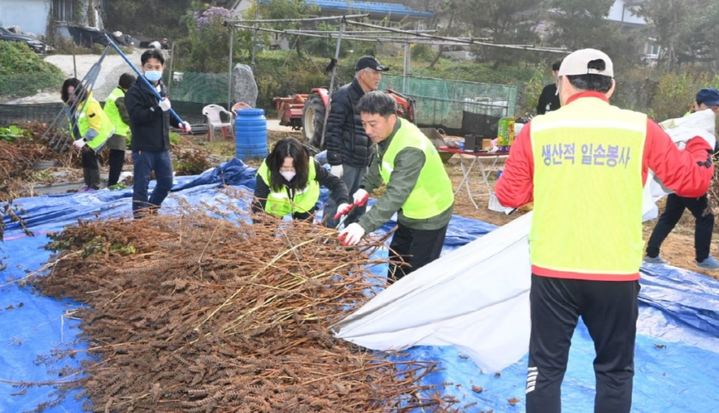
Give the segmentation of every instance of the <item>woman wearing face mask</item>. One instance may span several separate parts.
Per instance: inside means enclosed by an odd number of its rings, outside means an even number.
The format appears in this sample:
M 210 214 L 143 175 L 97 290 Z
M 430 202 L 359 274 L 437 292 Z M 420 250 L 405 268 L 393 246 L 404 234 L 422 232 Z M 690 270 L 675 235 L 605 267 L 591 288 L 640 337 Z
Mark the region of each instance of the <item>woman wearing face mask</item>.
M 300 142 L 293 138 L 286 138 L 277 142 L 258 170 L 252 208 L 253 214 L 262 211 L 279 218 L 289 215 L 294 219 L 310 220 L 315 212 L 320 193 L 320 185 L 330 189 L 330 196 L 339 206 L 338 211 L 347 213 L 350 209 L 348 191 L 342 180 L 332 175 L 314 160 Z
M 79 150 L 81 154 L 85 187 L 80 191 L 98 190 L 100 183 L 99 164 L 97 154 L 104 146 L 107 141 L 113 134 L 115 129 L 113 124 L 99 103 L 77 78 L 69 78 L 63 83 L 61 91 L 61 99 L 68 105 L 71 133 L 74 139 L 73 146 Z

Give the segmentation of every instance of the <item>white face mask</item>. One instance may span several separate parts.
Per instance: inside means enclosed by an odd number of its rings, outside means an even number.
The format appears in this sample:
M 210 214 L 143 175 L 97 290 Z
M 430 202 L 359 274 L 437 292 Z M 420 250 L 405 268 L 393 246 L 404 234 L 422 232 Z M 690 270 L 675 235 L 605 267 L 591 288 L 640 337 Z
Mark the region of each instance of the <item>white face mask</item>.
M 149 81 L 154 83 L 158 81 L 162 78 L 162 71 L 152 71 L 148 70 L 144 72 L 145 76 Z
M 280 173 L 287 182 L 291 182 L 294 177 L 295 177 L 296 173 L 295 171 L 281 171 Z

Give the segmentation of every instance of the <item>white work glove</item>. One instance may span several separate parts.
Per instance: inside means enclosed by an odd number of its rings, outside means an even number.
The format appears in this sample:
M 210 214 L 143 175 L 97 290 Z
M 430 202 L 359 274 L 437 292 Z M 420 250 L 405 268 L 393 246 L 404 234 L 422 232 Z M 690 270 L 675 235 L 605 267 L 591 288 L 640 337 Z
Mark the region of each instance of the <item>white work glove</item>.
M 334 216 L 334 220 L 338 220 L 341 217 L 348 214 L 354 207 L 354 204 L 343 203 L 338 206 L 336 214 Z
M 184 132 L 187 133 L 191 133 L 192 129 L 190 124 L 189 123 L 185 121 L 186 122 L 182 122 L 179 124 L 179 128 Z
M 365 230 L 357 223 L 352 223 L 343 230 L 338 236 L 338 238 L 343 246 L 353 246 L 359 243 L 359 242 L 365 234 Z
M 158 103 L 159 108 L 160 107 L 163 112 L 166 112 L 170 110 L 171 106 L 170 100 L 169 99 L 165 97 L 166 98 L 162 98 Z
M 355 206 L 365 206 L 367 203 L 369 197 L 369 193 L 366 190 L 362 189 L 358 189 L 353 195 L 353 202 Z
M 342 178 L 343 174 L 343 167 L 340 163 L 339 165 L 332 165 L 330 168 L 330 173 L 335 176 L 339 178 Z
M 74 141 L 73 142 L 73 146 L 78 149 L 82 149 L 86 144 L 85 140 L 83 139 L 78 139 Z

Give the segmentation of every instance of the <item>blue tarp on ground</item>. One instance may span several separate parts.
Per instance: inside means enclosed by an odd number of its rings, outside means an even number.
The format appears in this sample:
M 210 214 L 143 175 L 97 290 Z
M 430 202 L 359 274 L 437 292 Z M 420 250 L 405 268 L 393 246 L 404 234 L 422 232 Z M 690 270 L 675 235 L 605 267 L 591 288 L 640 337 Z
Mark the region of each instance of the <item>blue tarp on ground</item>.
M 131 191 L 103 191 L 20 199 L 15 202 L 36 237 L 27 237 L 16 224 L 6 221 L 5 243 L 0 244 L 0 256 L 7 267 L 0 272 L 0 412 L 19 412 L 32 409 L 51 398 L 53 388 L 49 386 L 24 388 L 12 385 L 21 382 L 52 382 L 73 379 L 63 374 L 63 367 L 74 366 L 83 359 L 82 352 L 74 359 L 43 363 L 43 359 L 52 359 L 53 350 L 69 348 L 83 350 L 87 345 L 79 339 L 78 321 L 72 318 L 72 310 L 78 307 L 76 303 L 51 299 L 37 294 L 17 280 L 41 268 L 48 260 L 50 253 L 43 248 L 48 241 L 46 233 L 60 230 L 78 219 L 131 217 L 130 205 Z M 697 274 L 664 265 L 652 265 L 643 268 L 640 315 L 638 325 L 634 398 L 634 412 L 710 412 L 719 409 L 719 384 L 715 381 L 719 374 L 719 281 Z M 504 370 L 499 376 L 481 374 L 471 361 L 452 348 L 421 347 L 410 349 L 408 357 L 439 362 L 440 369 L 427 378 L 428 382 L 444 385 L 443 393 L 456 397 L 461 411 L 523 412 L 526 359 Z M 174 191 L 163 206 L 163 211 L 189 204 L 219 204 L 230 199 L 217 188 L 220 181 L 248 192 L 242 203 L 246 208 L 254 185 L 254 172 L 237 161 L 231 161 L 197 177 L 178 178 Z M 574 335 L 568 371 L 562 390 L 565 411 L 576 412 L 592 411 L 594 381 L 592 368 L 593 346 L 586 330 L 581 324 Z M 446 250 L 458 247 L 492 230 L 493 226 L 476 220 L 455 216 L 450 224 L 445 245 Z M 79 412 L 84 401 L 69 397 L 62 404 L 49 408 L 49 412 Z M 508 400 L 515 398 L 519 401 L 513 407 Z M 473 386 L 482 387 L 482 392 L 473 391 Z

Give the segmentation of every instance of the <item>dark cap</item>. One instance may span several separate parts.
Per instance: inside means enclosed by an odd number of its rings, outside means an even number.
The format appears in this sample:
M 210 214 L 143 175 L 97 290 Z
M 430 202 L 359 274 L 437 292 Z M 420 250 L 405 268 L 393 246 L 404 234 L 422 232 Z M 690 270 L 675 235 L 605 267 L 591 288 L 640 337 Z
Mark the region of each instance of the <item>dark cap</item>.
M 376 71 L 380 71 L 380 72 L 389 70 L 389 68 L 385 66 L 382 66 L 376 58 L 372 56 L 362 56 L 357 62 L 355 68 L 355 72 L 366 68 L 370 68 Z
M 696 96 L 696 104 L 704 104 L 707 106 L 719 106 L 719 91 L 715 88 L 706 88 L 699 91 Z

